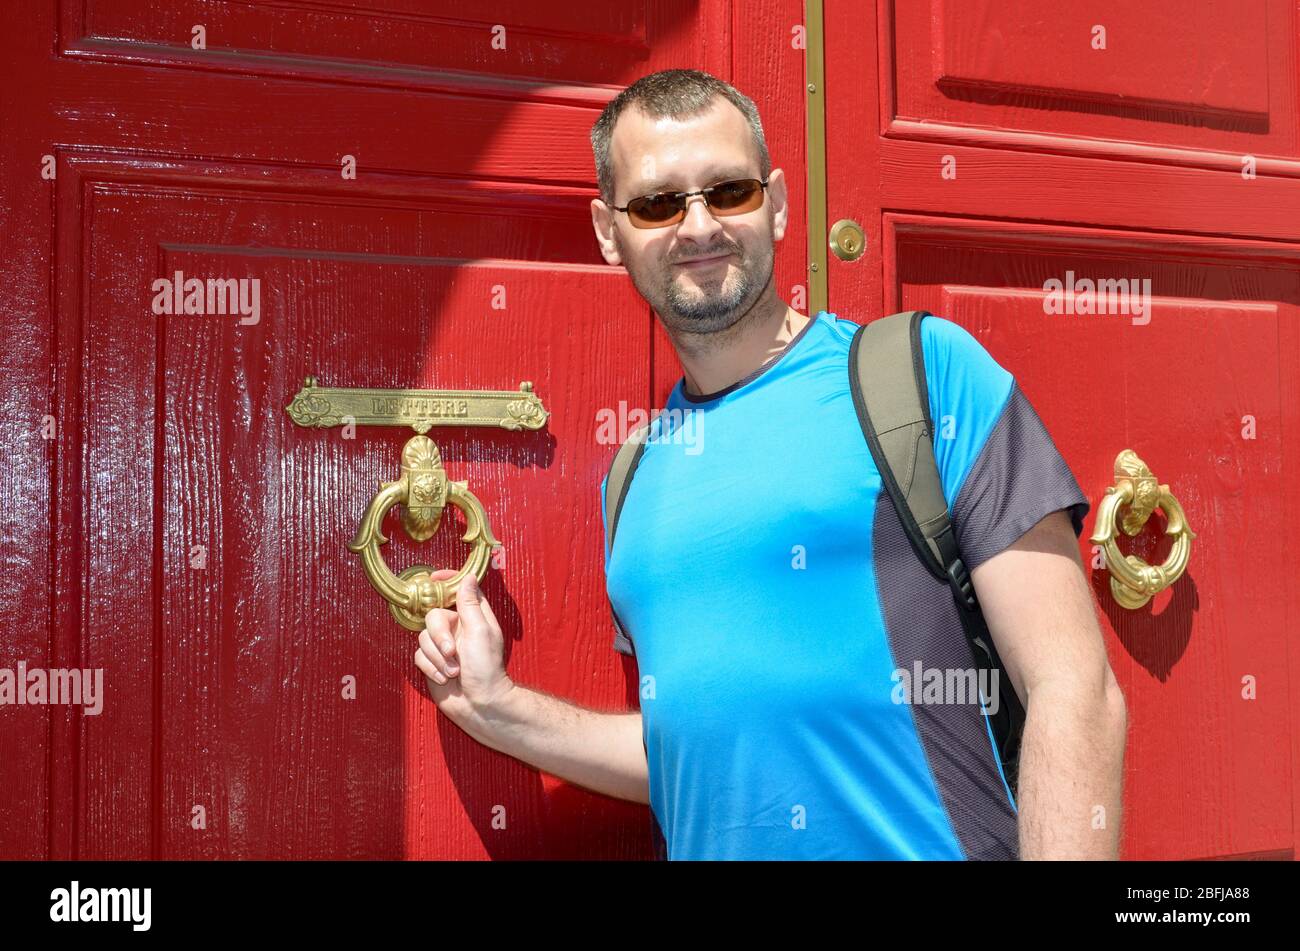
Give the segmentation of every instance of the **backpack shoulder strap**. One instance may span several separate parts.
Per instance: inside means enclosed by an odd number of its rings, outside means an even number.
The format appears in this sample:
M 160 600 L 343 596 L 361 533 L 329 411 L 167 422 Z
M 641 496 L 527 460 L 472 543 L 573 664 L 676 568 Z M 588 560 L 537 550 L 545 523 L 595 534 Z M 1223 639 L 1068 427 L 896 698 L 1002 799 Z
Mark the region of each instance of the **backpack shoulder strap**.
M 646 437 L 653 423 L 647 423 L 630 434 L 627 440 L 620 446 L 613 459 L 606 479 L 605 498 L 605 550 L 607 563 L 611 553 L 619 516 L 632 478 L 645 450 Z M 627 646 L 634 652 L 633 643 L 611 603 L 610 611 L 617 634 L 616 643 Z
M 616 453 L 607 476 L 605 495 L 605 506 L 606 516 L 605 533 L 606 555 L 611 553 L 618 520 L 631 480 L 645 450 L 645 441 L 651 424 L 647 423 L 632 432 Z
M 860 423 L 885 487 L 893 501 L 914 550 L 935 577 L 955 585 L 959 582 L 947 570 L 960 560 L 933 449 L 928 393 L 920 334 L 921 321 L 929 311 L 905 311 L 864 324 L 855 333 L 850 346 L 851 392 Z M 961 600 L 974 600 L 954 587 Z

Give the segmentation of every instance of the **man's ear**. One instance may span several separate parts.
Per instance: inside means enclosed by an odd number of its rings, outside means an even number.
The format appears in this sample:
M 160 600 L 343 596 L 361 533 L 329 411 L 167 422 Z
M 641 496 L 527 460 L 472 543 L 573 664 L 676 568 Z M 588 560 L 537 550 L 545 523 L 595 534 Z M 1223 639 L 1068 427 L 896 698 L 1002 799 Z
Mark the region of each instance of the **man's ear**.
M 599 247 L 603 257 L 610 265 L 618 265 L 622 263 L 617 244 L 613 236 L 614 222 L 614 213 L 600 198 L 592 200 L 591 207 L 592 224 Z
M 768 177 L 769 183 L 767 190 L 767 196 L 773 207 L 773 241 L 779 241 L 783 239 L 787 227 L 789 213 L 787 187 L 783 169 L 773 169 Z

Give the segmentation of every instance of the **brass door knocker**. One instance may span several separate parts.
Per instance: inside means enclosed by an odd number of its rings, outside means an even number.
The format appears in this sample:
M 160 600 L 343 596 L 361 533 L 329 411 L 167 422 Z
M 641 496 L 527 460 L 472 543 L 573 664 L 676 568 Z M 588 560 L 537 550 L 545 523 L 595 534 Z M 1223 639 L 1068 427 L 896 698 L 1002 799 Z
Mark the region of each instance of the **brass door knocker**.
M 485 509 L 464 482 L 449 481 L 436 444 L 423 434 L 409 440 L 402 450 L 402 474 L 396 481 L 384 483 L 366 508 L 356 535 L 347 548 L 361 556 L 364 571 L 372 587 L 389 602 L 389 610 L 400 625 L 412 631 L 423 630 L 429 609 L 453 605 L 458 585 L 472 571 L 481 583 L 485 575 L 492 549 L 500 545 L 492 534 Z M 435 534 L 448 501 L 463 511 L 467 525 L 463 539 L 474 546 L 466 562 L 452 577 L 442 580 L 432 579 L 433 567 L 415 564 L 395 576 L 382 558 L 379 546 L 389 542 L 380 529 L 384 518 L 393 505 L 402 505 L 401 523 L 412 540 L 425 541 Z
M 486 426 L 516 432 L 542 429 L 549 416 L 530 381 L 521 381 L 518 390 L 397 390 L 321 387 L 314 376 L 308 376 L 285 410 L 298 426 L 320 429 L 343 426 L 373 425 L 409 427 L 419 434 L 403 447 L 401 475 L 396 481 L 383 483 L 367 507 L 348 550 L 360 554 L 367 580 L 386 600 L 398 624 L 414 632 L 423 629 L 425 616 L 431 608 L 451 606 L 460 583 L 470 571 L 482 582 L 493 549 L 497 547 L 483 506 L 463 482 L 449 482 L 436 444 L 424 434 L 439 426 Z M 400 520 L 411 539 L 422 542 L 435 535 L 447 502 L 463 510 L 468 525 L 463 539 L 474 546 L 465 564 L 450 578 L 436 581 L 429 565 L 414 565 L 395 576 L 381 557 L 379 546 L 388 543 L 380 528 L 387 513 L 395 504 L 404 506 Z
M 1184 572 L 1190 559 L 1191 541 L 1197 536 L 1188 526 L 1184 512 L 1167 485 L 1160 484 L 1152 472 L 1132 450 L 1125 449 L 1117 456 L 1114 468 L 1116 483 L 1107 489 L 1099 505 L 1092 542 L 1103 546 L 1106 564 L 1111 575 L 1110 586 L 1116 601 L 1125 608 L 1134 609 L 1142 607 L 1157 593 L 1172 585 Z M 1116 544 L 1117 517 L 1124 506 L 1129 507 L 1119 526 L 1128 536 L 1137 536 L 1155 509 L 1162 509 L 1168 518 L 1165 533 L 1175 537 L 1173 547 L 1165 563 L 1154 567 L 1135 555 L 1124 556 Z

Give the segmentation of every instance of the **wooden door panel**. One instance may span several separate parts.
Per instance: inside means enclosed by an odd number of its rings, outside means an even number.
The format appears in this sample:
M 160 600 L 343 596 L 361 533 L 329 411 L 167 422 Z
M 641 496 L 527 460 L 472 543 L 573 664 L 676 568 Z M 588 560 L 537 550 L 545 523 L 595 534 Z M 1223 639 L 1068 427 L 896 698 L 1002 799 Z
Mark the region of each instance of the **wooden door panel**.
M 1085 538 L 1096 528 L 1096 511 L 1119 450 L 1132 447 L 1179 499 L 1196 534 L 1191 562 L 1181 581 L 1135 612 L 1115 604 L 1104 568 L 1088 560 L 1113 666 L 1128 699 L 1131 737 L 1126 760 L 1126 857 L 1139 859 L 1287 853 L 1295 847 L 1289 812 L 1293 794 L 1290 771 L 1263 767 L 1292 744 L 1286 634 L 1277 613 L 1292 595 L 1290 544 L 1278 531 L 1279 517 L 1291 505 L 1282 467 L 1284 437 L 1300 420 L 1291 395 L 1300 380 L 1300 274 L 1284 263 L 1253 260 L 1252 248 L 1166 238 L 1035 227 L 1012 229 L 993 223 L 887 215 L 886 230 L 893 240 L 897 309 L 921 307 L 965 325 L 1017 380 L 1042 417 L 1094 506 L 1085 527 L 1084 553 L 1097 554 Z M 1151 279 L 1150 313 L 1046 314 L 1049 281 Z M 1155 564 L 1164 560 L 1171 546 L 1159 514 L 1136 539 L 1122 539 L 1121 550 Z M 1246 677 L 1256 682 L 1255 699 L 1243 699 Z
M 545 91 L 555 102 L 581 98 L 581 91 L 557 83 L 606 83 L 699 58 L 703 41 L 728 25 L 716 16 L 719 7 L 696 0 L 643 0 L 615 3 L 538 4 L 529 0 L 488 0 L 472 7 L 410 0 L 279 3 L 275 2 L 195 0 L 165 4 L 142 4 L 136 0 L 88 0 L 83 4 L 70 4 L 63 14 L 64 54 L 132 62 L 153 61 L 248 72 L 326 72 L 354 81 L 367 73 L 398 72 L 402 83 L 445 83 L 482 91 L 497 82 L 529 79 L 558 84 Z M 204 49 L 193 49 L 195 26 L 204 27 Z
M 0 724 L 0 761 L 8 795 L 0 806 L 0 854 L 27 858 L 184 857 L 650 857 L 647 807 L 595 795 L 481 747 L 436 712 L 412 666 L 413 637 L 396 627 L 345 545 L 378 484 L 397 475 L 399 430 L 304 430 L 283 411 L 308 374 L 335 386 L 512 388 L 530 379 L 553 415 L 541 433 L 434 432 L 451 478 L 467 480 L 487 506 L 505 554 L 484 585 L 509 635 L 510 672 L 522 682 L 604 710 L 636 708 L 635 663 L 615 653 L 603 582 L 598 485 L 615 447 L 600 441 L 597 410 L 650 408 L 680 369 L 624 269 L 605 266 L 592 237 L 588 204 L 596 192 L 589 131 L 620 87 L 657 68 L 695 66 L 731 81 L 757 99 L 774 159 L 790 176 L 791 227 L 779 281 L 791 293 L 803 279 L 803 47 L 795 42 L 799 0 L 758 0 L 740 16 L 734 1 L 665 0 L 558 7 L 494 0 L 472 9 L 442 0 L 181 2 L 15 0 L 8 15 L 23 27 L 0 38 L 8 79 L 0 204 L 11 241 L 0 298 L 11 317 L 0 418 L 18 428 L 0 473 L 6 570 L 31 580 L 0 606 L 0 662 L 42 667 L 104 665 L 113 702 L 96 718 L 65 707 L 25 708 Z M 234 315 L 153 315 L 150 282 L 174 273 L 261 280 L 261 321 L 242 326 Z M 435 540 L 416 547 L 388 520 L 390 563 L 460 560 L 455 513 Z M 357 700 L 340 700 L 341 677 L 358 677 Z M 206 50 L 190 46 L 194 24 L 206 27 Z M 207 829 L 190 827 L 194 806 L 207 808 Z M 59 433 L 42 439 L 41 416 L 53 417 Z M 194 545 L 205 546 L 206 567 L 191 567 Z
M 897 102 L 883 117 L 890 136 L 948 139 L 1131 158 L 1158 152 L 1165 161 L 1239 168 L 1242 155 L 1297 157 L 1296 4 L 1281 0 L 1138 7 L 1115 0 L 1047 6 L 1027 0 L 936 1 L 932 4 L 887 2 L 894 38 L 883 50 Z M 1289 175 L 1286 165 L 1268 165 L 1269 170 Z
M 78 194 L 88 194 L 87 319 L 81 338 L 84 434 L 95 471 L 118 476 L 90 479 L 86 623 L 79 635 L 85 655 L 123 696 L 100 717 L 85 719 L 80 743 L 86 814 L 77 848 L 84 857 L 272 857 L 531 856 L 548 847 L 546 791 L 536 772 L 487 750 L 428 715 L 411 659 L 415 636 L 397 628 L 346 546 L 379 483 L 396 477 L 408 431 L 361 429 L 351 442 L 337 429 L 302 429 L 283 410 L 308 374 L 324 385 L 512 389 L 528 378 L 553 414 L 542 432 L 431 430 L 452 479 L 465 479 L 487 508 L 504 551 L 486 586 L 513 647 L 530 644 L 510 668 L 521 681 L 597 706 L 614 705 L 623 688 L 601 592 L 599 483 L 611 449 L 595 439 L 597 411 L 620 398 L 641 406 L 649 389 L 649 317 L 622 273 L 598 266 L 462 257 L 494 244 L 477 214 L 366 206 L 340 185 L 337 208 L 323 195 L 223 193 L 192 179 L 114 184 L 101 166 L 92 187 L 68 188 L 68 211 Z M 257 278 L 262 289 L 260 321 L 250 327 L 236 315 L 153 315 L 147 279 L 185 276 Z M 592 837 L 573 846 L 586 854 L 635 855 L 644 844 L 629 830 L 627 805 L 595 796 L 579 810 Z M 417 561 L 456 566 L 466 554 L 450 514 L 436 539 L 417 547 L 389 520 L 386 556 L 395 571 Z M 447 765 L 448 775 L 405 803 L 401 777 L 423 759 Z M 537 219 L 533 230 L 542 242 L 568 241 L 569 225 Z M 357 678 L 357 700 L 339 700 L 346 675 Z M 495 805 L 514 820 L 499 834 L 491 826 Z M 207 810 L 207 830 L 189 827 L 195 805 Z M 195 545 L 206 551 L 206 568 L 191 568 Z
M 1291 209 L 1300 206 L 1296 5 L 1287 0 L 1155 10 L 1114 3 L 1063 3 L 1047 9 L 1017 0 L 916 4 L 879 0 L 874 18 L 841 4 L 825 4 L 828 219 L 856 218 L 867 235 L 867 252 L 854 263 L 828 257 L 829 308 L 852 318 L 920 306 L 967 326 L 1020 381 L 1093 504 L 1088 534 L 1120 448 L 1133 448 L 1180 499 L 1198 536 L 1185 577 L 1140 611 L 1118 609 L 1086 538 L 1080 544 L 1101 612 L 1108 651 L 1129 703 L 1124 858 L 1294 857 L 1300 809 L 1300 708 L 1294 630 L 1300 592 L 1287 571 L 1299 554 L 1285 526 L 1296 523 L 1300 465 L 1300 232 Z M 1046 280 L 1066 281 L 1071 270 L 1077 278 L 1151 279 L 1151 322 L 1137 326 L 1127 314 L 1055 315 L 1043 312 Z M 1140 537 L 1121 541 L 1121 549 L 1158 562 L 1170 550 L 1159 514 Z M 1106 27 L 1107 50 L 1091 48 L 1095 24 Z M 1243 678 L 1255 678 L 1256 699 L 1243 699 Z

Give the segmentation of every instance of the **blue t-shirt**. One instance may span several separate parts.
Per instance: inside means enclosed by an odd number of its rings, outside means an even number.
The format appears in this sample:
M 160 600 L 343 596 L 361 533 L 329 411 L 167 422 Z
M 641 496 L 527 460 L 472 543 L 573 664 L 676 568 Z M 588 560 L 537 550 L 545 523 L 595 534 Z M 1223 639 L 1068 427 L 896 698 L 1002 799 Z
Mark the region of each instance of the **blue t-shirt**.
M 950 587 L 928 572 L 908 542 L 864 439 L 849 390 L 848 350 L 856 324 L 822 310 L 804 326 L 779 356 L 720 393 L 690 397 L 679 379 L 653 429 L 625 496 L 613 549 L 606 557 L 607 592 L 619 622 L 614 648 L 637 658 L 651 809 L 669 859 L 1013 859 L 1018 853 L 1016 810 L 979 696 L 952 703 L 957 693 L 925 695 L 950 702 L 915 702 L 931 669 L 971 671 L 974 666 Z M 1054 510 L 1068 508 L 1077 536 L 1090 505 L 1038 416 L 1005 369 L 961 325 L 928 315 L 921 332 L 938 468 L 964 562 L 973 570 Z

